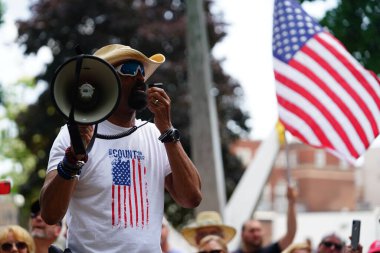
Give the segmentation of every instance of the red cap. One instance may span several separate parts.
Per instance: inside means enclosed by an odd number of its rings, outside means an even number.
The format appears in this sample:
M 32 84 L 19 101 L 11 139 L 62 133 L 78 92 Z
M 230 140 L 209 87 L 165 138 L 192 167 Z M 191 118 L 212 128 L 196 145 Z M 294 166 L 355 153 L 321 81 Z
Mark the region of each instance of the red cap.
M 380 252 L 380 240 L 375 240 L 370 246 L 368 253 L 371 253 Z

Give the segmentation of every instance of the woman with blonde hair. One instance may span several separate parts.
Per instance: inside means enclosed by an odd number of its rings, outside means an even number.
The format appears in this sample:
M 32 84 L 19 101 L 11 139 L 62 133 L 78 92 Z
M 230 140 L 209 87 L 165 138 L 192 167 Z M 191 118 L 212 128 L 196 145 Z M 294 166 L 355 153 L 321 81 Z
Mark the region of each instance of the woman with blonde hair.
M 0 228 L 0 253 L 35 253 L 35 245 L 33 240 L 29 232 L 20 226 L 16 225 L 9 225 Z
M 228 249 L 225 241 L 220 236 L 214 235 L 208 235 L 201 239 L 201 240 L 199 244 L 199 249 L 198 253 L 228 253 Z

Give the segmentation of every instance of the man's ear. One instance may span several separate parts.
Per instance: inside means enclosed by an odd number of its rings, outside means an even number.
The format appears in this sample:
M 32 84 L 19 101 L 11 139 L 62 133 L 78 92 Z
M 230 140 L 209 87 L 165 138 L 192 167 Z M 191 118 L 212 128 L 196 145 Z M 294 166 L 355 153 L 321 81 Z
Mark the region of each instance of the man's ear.
M 56 233 L 54 233 L 57 238 L 60 234 L 62 229 L 62 227 L 58 225 L 57 226 L 56 224 L 55 232 Z

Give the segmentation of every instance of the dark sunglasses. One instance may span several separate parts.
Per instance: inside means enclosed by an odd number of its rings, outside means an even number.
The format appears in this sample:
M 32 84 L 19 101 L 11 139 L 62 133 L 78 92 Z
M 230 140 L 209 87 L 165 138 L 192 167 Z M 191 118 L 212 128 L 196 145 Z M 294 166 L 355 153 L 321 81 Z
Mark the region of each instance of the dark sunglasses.
M 224 251 L 222 250 L 213 250 L 209 251 L 200 251 L 197 253 L 221 253 Z
M 341 250 L 343 246 L 340 244 L 335 243 L 331 242 L 324 242 L 322 243 L 325 247 L 330 248 L 331 248 L 333 245 L 335 249 L 340 250 Z
M 1 246 L 2 251 L 10 252 L 12 249 L 14 245 L 15 245 L 18 250 L 23 250 L 27 248 L 27 244 L 24 242 L 9 243 L 7 242 L 8 243 L 3 243 Z
M 134 60 L 130 60 L 120 65 L 115 68 L 117 72 L 121 75 L 127 76 L 131 76 L 133 77 L 137 75 L 140 70 L 141 75 L 145 77 L 145 73 L 143 64 L 138 61 Z
M 31 213 L 30 216 L 32 219 L 37 218 L 40 214 L 40 212 L 36 213 Z

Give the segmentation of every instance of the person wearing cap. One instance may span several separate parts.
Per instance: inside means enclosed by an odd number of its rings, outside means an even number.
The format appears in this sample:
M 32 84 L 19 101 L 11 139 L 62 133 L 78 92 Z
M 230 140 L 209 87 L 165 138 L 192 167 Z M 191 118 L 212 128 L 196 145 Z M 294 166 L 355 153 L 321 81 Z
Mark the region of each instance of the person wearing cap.
M 171 119 L 171 99 L 162 88 L 156 87 L 147 88 L 146 81 L 165 60 L 163 54 L 156 54 L 150 57 L 128 46 L 114 44 L 101 47 L 93 56 L 100 58 L 113 67 L 121 82 L 120 100 L 117 107 L 107 119 L 97 124 L 97 134 L 112 136 L 111 139 L 96 138 L 89 153 L 85 155 L 75 155 L 71 146 L 67 125 L 61 129 L 51 148 L 46 178 L 40 194 L 41 213 L 44 220 L 49 224 L 54 224 L 66 214 L 66 221 L 68 225 L 67 246 L 73 253 L 122 252 L 136 253 L 141 252 L 160 252 L 160 236 L 164 205 L 164 189 L 168 191 L 174 200 L 182 207 L 191 208 L 197 207 L 201 201 L 201 183 L 198 171 L 182 147 L 178 130 L 173 127 Z M 80 125 L 78 130 L 86 147 L 94 135 L 94 126 Z M 154 123 L 142 121 L 136 118 L 136 112 L 147 107 L 154 116 Z M 129 135 L 119 138 L 114 136 L 131 129 Z
M 368 253 L 380 253 L 380 240 L 376 240 L 372 242 L 369 248 Z M 362 248 L 360 244 L 359 245 L 359 249 L 362 250 Z M 361 251 L 359 252 L 361 253 Z
M 30 232 L 33 239 L 35 243 L 36 248 L 35 253 L 47 253 L 50 246 L 54 243 L 59 244 L 62 248 L 61 242 L 58 243 L 57 240 L 59 238 L 62 228 L 62 223 L 60 220 L 57 224 L 51 225 L 46 224 L 41 217 L 40 212 L 40 205 L 38 199 L 32 203 L 30 211 Z
M 223 224 L 222 219 L 219 213 L 215 211 L 202 211 L 197 214 L 195 222 L 184 227 L 181 231 L 181 233 L 188 243 L 194 247 L 199 248 L 200 242 L 203 238 L 209 235 L 214 235 L 220 237 L 226 244 L 231 241 L 234 237 L 237 231 L 233 227 Z
M 296 233 L 297 226 L 295 205 L 296 199 L 296 191 L 292 186 L 288 185 L 287 190 L 288 207 L 287 214 L 287 230 L 284 236 L 281 237 L 279 241 L 270 244 L 266 246 L 263 245 L 263 230 L 261 222 L 258 220 L 252 219 L 245 221 L 241 229 L 241 247 L 233 253 L 279 253 L 284 250 L 292 243 Z

